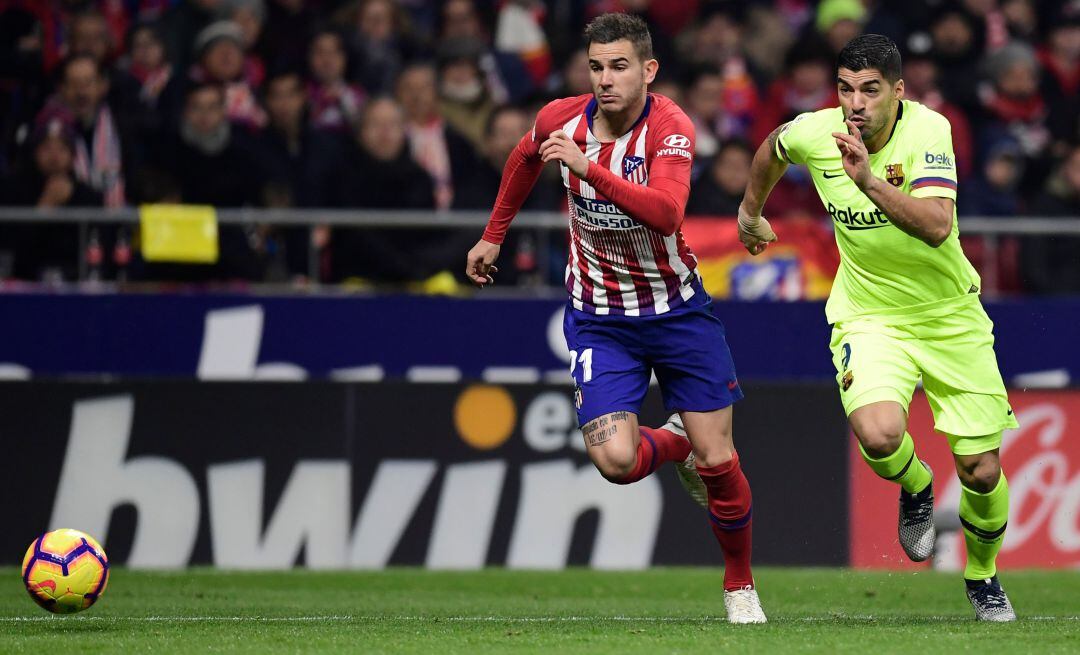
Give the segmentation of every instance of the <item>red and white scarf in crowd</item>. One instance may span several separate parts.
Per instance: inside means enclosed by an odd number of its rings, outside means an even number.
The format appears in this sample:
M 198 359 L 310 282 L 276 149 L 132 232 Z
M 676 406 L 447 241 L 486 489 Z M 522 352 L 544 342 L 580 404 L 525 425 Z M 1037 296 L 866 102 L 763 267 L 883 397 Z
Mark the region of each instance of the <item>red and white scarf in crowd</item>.
M 98 113 L 92 134 L 92 142 L 89 151 L 84 139 L 77 137 L 75 145 L 74 170 L 76 178 L 103 194 L 105 207 L 122 207 L 125 203 L 125 193 L 122 169 L 121 149 L 119 137 L 111 112 L 107 105 L 103 105 Z

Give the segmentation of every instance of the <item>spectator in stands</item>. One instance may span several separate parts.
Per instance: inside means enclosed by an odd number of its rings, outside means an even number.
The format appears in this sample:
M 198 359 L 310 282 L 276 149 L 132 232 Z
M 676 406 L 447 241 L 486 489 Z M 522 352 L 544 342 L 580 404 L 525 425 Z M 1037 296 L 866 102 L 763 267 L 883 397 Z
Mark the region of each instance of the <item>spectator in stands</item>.
M 438 34 L 440 46 L 449 42 L 470 42 L 476 49 L 475 58 L 487 88 L 495 104 L 503 104 L 509 101 L 520 101 L 541 84 L 530 73 L 523 60 L 511 52 L 503 52 L 512 48 L 495 49 L 492 45 L 491 32 L 474 0 L 448 0 L 443 6 L 440 16 L 441 22 Z M 515 43 L 517 38 L 523 35 L 514 35 Z
M 435 68 L 428 64 L 414 64 L 403 71 L 397 82 L 396 97 L 404 110 L 406 118 L 406 131 L 412 158 L 423 167 L 434 180 L 436 207 L 444 210 L 454 204 L 454 191 L 460 178 L 469 178 L 473 173 L 476 158 L 472 147 L 468 140 L 447 124 L 439 112 L 438 93 Z
M 1037 53 L 1043 72 L 1040 87 L 1040 94 L 1047 103 L 1049 110 L 1047 124 L 1055 143 L 1052 147 L 1054 155 L 1060 155 L 1066 151 L 1068 141 L 1076 139 L 1080 128 L 1077 124 L 1080 113 L 1080 5 L 1075 3 L 1063 9 L 1049 29 L 1045 45 L 1040 48 Z
M 286 196 L 275 201 L 274 206 L 309 207 L 329 207 L 332 196 L 329 186 L 343 154 L 336 135 L 312 128 L 307 120 L 307 104 L 302 77 L 296 71 L 284 71 L 272 75 L 265 84 L 264 101 L 268 117 L 268 125 L 259 135 L 257 140 L 260 163 L 263 167 L 265 180 L 280 185 Z
M 217 21 L 200 32 L 196 40 L 197 64 L 192 71 L 192 79 L 197 82 L 221 85 L 225 92 L 227 117 L 230 121 L 249 128 L 260 128 L 266 124 L 266 117 L 257 100 L 254 90 L 261 82 L 263 72 L 257 63 L 246 57 L 243 44 L 243 35 L 239 26 L 231 21 Z
M 1033 49 L 1025 44 L 1014 42 L 992 53 L 986 60 L 988 78 L 979 88 L 984 114 L 983 125 L 979 136 L 981 143 L 995 143 L 1004 139 L 1014 139 L 1025 158 L 1027 172 L 1023 183 L 1026 190 L 1033 191 L 1039 187 L 1049 171 L 1045 159 L 1050 141 L 1050 133 L 1046 124 L 1049 109 L 1039 92 L 1039 65 Z
M 6 181 L 1 204 L 49 208 L 64 207 L 101 207 L 103 202 L 102 195 L 75 177 L 74 166 L 76 135 L 72 125 L 55 116 L 36 126 L 28 144 L 31 155 L 25 165 Z
M 1026 237 L 1022 243 L 1022 268 L 1026 290 L 1035 293 L 1080 293 L 1080 238 L 1059 236 Z M 1043 216 L 1057 216 L 1075 219 L 1080 215 L 1080 146 L 1074 145 L 1046 184 L 1045 193 L 1039 196 L 1032 209 L 1033 214 Z
M 228 208 L 258 205 L 264 185 L 263 171 L 252 145 L 242 130 L 235 130 L 227 119 L 225 91 L 218 85 L 203 83 L 192 87 L 187 94 L 179 132 L 176 138 L 157 151 L 156 167 L 178 182 L 182 202 L 190 204 L 202 204 Z M 256 229 L 234 225 L 220 225 L 219 232 L 220 263 L 215 267 L 190 269 L 192 277 L 199 278 L 259 280 L 262 275 L 262 263 L 256 250 L 259 246 Z
M 848 42 L 860 35 L 867 16 L 866 6 L 859 0 L 823 0 L 818 6 L 815 22 L 816 29 L 825 39 L 834 55 L 838 54 Z
M 743 50 L 743 26 L 734 9 L 712 9 L 702 20 L 701 25 L 689 41 L 690 46 L 683 57 L 694 67 L 690 71 L 691 78 L 703 68 L 715 67 L 722 79 L 722 94 L 723 126 L 715 132 L 719 138 L 747 138 L 758 103 L 757 89 L 750 63 Z M 665 63 L 670 70 L 676 62 L 669 61 Z M 691 94 L 687 93 L 689 103 Z
M 522 66 L 527 74 L 508 83 L 509 101 L 517 101 L 531 90 L 544 88 L 552 69 L 552 57 L 542 23 L 546 10 L 540 0 L 511 0 L 502 3 L 497 16 L 494 42 L 495 50 L 491 51 L 493 59 L 497 61 L 502 58 L 508 59 L 514 70 Z M 500 69 L 505 76 L 510 66 Z M 485 68 L 483 58 L 480 67 Z M 495 87 L 489 80 L 489 87 Z
M 258 160 L 263 168 L 263 205 L 270 207 L 329 207 L 333 196 L 330 186 L 344 156 L 336 134 L 316 129 L 309 124 L 306 114 L 307 100 L 301 75 L 293 71 L 285 71 L 270 76 L 265 84 L 264 98 L 269 124 L 257 139 Z M 279 246 L 276 251 L 284 250 L 284 264 L 292 276 L 306 276 L 308 272 L 309 232 L 308 227 L 286 227 L 263 232 Z
M 72 17 L 69 25 L 68 46 L 68 53 L 74 55 L 86 55 L 92 57 L 104 70 L 112 60 L 114 47 L 106 18 L 100 12 L 93 10 L 87 10 L 79 13 Z
M 50 99 L 36 119 L 39 125 L 57 118 L 70 123 L 76 134 L 74 167 L 77 179 L 101 193 L 108 207 L 122 206 L 125 202 L 124 155 L 120 124 L 106 101 L 109 85 L 104 72 L 96 60 L 88 55 L 75 55 L 61 64 L 58 93 Z
M 356 145 L 342 168 L 338 182 L 337 199 L 339 206 L 378 209 L 434 209 L 435 203 L 432 178 L 408 154 L 404 112 L 394 100 L 383 97 L 370 100 L 362 111 L 356 135 Z M 427 277 L 428 267 L 414 255 L 441 235 L 418 230 L 398 231 L 333 229 L 330 242 L 331 278 L 338 281 L 355 277 L 385 281 L 403 281 Z
M 102 195 L 76 179 L 74 172 L 74 149 L 76 136 L 72 126 L 59 118 L 55 117 L 36 127 L 29 142 L 31 156 L 21 169 L 6 180 L 0 193 L 0 204 L 46 208 L 102 206 Z M 49 223 L 45 224 L 18 224 L 5 226 L 0 237 L 0 259 L 7 262 L 8 271 L 0 275 L 32 280 L 45 278 L 77 279 L 79 236 L 77 227 L 67 224 Z
M 308 68 L 311 76 L 307 91 L 310 102 L 310 122 L 316 128 L 343 133 L 352 133 L 367 95 L 359 85 L 349 83 L 346 78 L 348 63 L 344 41 L 340 33 L 332 29 L 324 29 L 317 32 L 312 39 L 308 52 Z
M 185 73 L 193 63 L 196 55 L 195 39 L 199 33 L 217 19 L 222 6 L 222 0 L 180 0 L 173 8 L 166 12 L 162 19 L 163 31 L 167 40 L 167 50 L 169 57 L 179 72 Z
M 168 172 L 178 181 L 183 202 L 228 207 L 250 206 L 258 204 L 262 185 L 261 170 L 251 144 L 244 136 L 243 131 L 234 129 L 227 119 L 224 90 L 219 85 L 203 83 L 192 87 L 187 93 L 179 131 L 173 142 L 158 150 L 156 167 Z
M 346 207 L 393 209 L 434 209 L 435 203 L 432 179 L 428 173 L 411 158 L 408 149 L 404 111 L 394 100 L 389 98 L 378 98 L 370 101 L 362 111 L 356 135 L 356 146 L 348 156 L 337 192 L 338 205 Z
M 574 97 L 592 93 L 588 55 L 586 49 L 578 49 L 571 54 L 562 69 L 562 90 L 555 95 L 558 97 Z
M 533 122 L 524 110 L 508 105 L 496 109 L 490 117 L 485 134 L 485 146 L 476 165 L 470 170 L 468 175 L 462 176 L 455 183 L 454 209 L 490 210 L 497 196 L 503 169 L 510 154 L 525 134 L 529 133 Z M 522 208 L 531 211 L 555 211 L 562 197 L 560 178 L 557 187 L 542 176 L 533 189 Z
M 352 26 L 353 31 L 350 38 L 351 59 L 355 62 L 354 80 L 370 94 L 379 95 L 392 93 L 394 81 L 406 63 L 418 53 L 410 34 L 406 30 L 406 23 L 403 11 L 393 0 L 361 0 L 348 6 L 340 19 Z
M 439 75 L 440 112 L 448 123 L 469 140 L 476 151 L 483 149 L 483 134 L 489 117 L 496 105 L 479 65 L 479 58 L 483 53 L 473 41 L 455 39 L 446 41 L 440 46 L 438 71 Z
M 699 159 L 706 159 L 715 155 L 718 149 L 720 139 L 729 134 L 731 128 L 725 123 L 726 115 L 723 110 L 723 99 L 724 81 L 719 69 L 712 64 L 699 64 L 690 79 L 687 88 L 685 110 L 694 125 L 696 134 L 695 153 Z
M 242 46 L 246 59 L 245 64 L 248 69 L 247 77 L 255 87 L 259 87 L 265 77 L 266 65 L 263 54 L 267 49 L 262 39 L 266 13 L 266 8 L 264 0 L 224 0 L 224 16 L 239 27 L 242 38 Z
M 649 92 L 655 93 L 666 96 L 678 105 L 684 107 L 686 102 L 682 86 L 675 80 L 666 76 L 665 78 L 660 78 L 653 82 L 649 87 Z
M 785 58 L 784 73 L 771 84 L 754 120 L 750 138 L 750 143 L 761 143 L 775 127 L 805 112 L 811 112 L 836 105 L 835 73 L 833 60 L 826 44 L 817 39 L 808 39 L 797 43 L 789 50 Z M 905 59 L 904 79 L 906 83 L 908 68 Z
M 974 158 L 974 145 L 970 122 L 965 112 L 951 102 L 947 100 L 938 83 L 940 70 L 937 64 L 927 48 L 911 49 L 903 55 L 903 78 L 905 82 L 905 97 L 921 103 L 942 114 L 950 124 L 957 171 L 962 188 L 969 175 L 973 172 Z
M 979 78 L 979 60 L 982 53 L 983 43 L 982 36 L 977 33 L 970 17 L 962 11 L 955 9 L 948 9 L 936 15 L 930 27 L 930 34 L 932 38 L 932 56 L 939 65 L 940 75 L 939 87 L 949 101 L 969 113 L 977 111 L 979 104 L 976 88 Z
M 264 36 L 260 53 L 268 67 L 275 70 L 290 69 L 298 69 L 303 66 L 308 54 L 309 37 L 317 20 L 319 7 L 303 0 L 270 0 L 267 4 L 266 19 L 263 32 Z
M 144 23 L 135 26 L 130 33 L 128 56 L 121 60 L 117 76 L 118 96 L 122 113 L 129 122 L 134 138 L 133 148 L 140 150 L 137 160 L 144 161 L 148 156 L 146 150 L 159 140 L 162 133 L 169 129 L 174 129 L 178 121 L 179 106 L 182 101 L 181 77 L 177 76 L 166 55 L 164 40 L 157 24 Z
M 750 166 L 754 152 L 746 142 L 735 140 L 729 140 L 720 145 L 717 153 L 710 166 L 708 174 L 702 176 L 692 188 L 686 211 L 687 215 L 736 216 L 749 178 Z
M 1021 202 L 1018 188 L 1023 172 L 1023 156 L 1015 142 L 1007 139 L 989 149 L 982 165 L 982 170 L 965 184 L 959 186 L 958 210 L 962 215 L 977 216 L 1015 217 L 1021 212 Z

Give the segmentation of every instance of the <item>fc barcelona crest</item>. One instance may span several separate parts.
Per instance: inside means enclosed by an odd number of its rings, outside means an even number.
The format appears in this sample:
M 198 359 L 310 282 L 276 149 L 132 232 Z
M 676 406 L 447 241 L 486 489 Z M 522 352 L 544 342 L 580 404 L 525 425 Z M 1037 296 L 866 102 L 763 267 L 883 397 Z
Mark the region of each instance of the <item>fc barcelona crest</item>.
M 903 185 L 905 179 L 902 164 L 887 164 L 885 170 L 886 176 L 886 180 L 895 187 L 899 187 Z

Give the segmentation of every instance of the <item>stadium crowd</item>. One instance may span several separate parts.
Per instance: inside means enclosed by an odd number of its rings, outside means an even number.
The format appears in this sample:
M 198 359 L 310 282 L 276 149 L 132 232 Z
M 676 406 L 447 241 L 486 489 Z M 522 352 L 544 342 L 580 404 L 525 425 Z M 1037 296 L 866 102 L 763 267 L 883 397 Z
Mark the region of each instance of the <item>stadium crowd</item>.
M 1080 216 L 1080 6 L 1078 0 L 778 0 L 661 2 L 638 0 L 0 0 L 0 206 L 115 207 L 161 202 L 260 207 L 489 210 L 498 187 L 502 164 L 542 104 L 555 97 L 590 93 L 587 57 L 580 45 L 580 26 L 603 11 L 639 12 L 651 27 L 662 72 L 652 88 L 682 105 L 697 127 L 695 178 L 688 214 L 734 215 L 742 195 L 754 147 L 777 125 L 800 113 L 836 105 L 834 56 L 849 39 L 864 31 L 885 34 L 902 46 L 906 95 L 943 113 L 951 121 L 960 181 L 959 214 L 981 216 Z M 442 233 L 222 227 L 220 264 L 212 267 L 131 267 L 142 277 L 285 279 L 317 270 L 321 281 L 422 279 L 458 264 L 476 234 L 463 231 L 461 244 Z M 61 228 L 0 225 L 0 277 L 72 276 L 79 246 Z M 1080 273 L 1076 239 L 1029 239 L 1023 243 L 1024 286 L 1033 291 L 1077 290 Z M 765 207 L 769 216 L 823 216 L 806 172 L 793 167 Z M 557 171 L 549 166 L 525 208 L 557 211 L 566 205 Z M 128 234 L 117 228 L 100 235 L 106 265 L 128 264 Z

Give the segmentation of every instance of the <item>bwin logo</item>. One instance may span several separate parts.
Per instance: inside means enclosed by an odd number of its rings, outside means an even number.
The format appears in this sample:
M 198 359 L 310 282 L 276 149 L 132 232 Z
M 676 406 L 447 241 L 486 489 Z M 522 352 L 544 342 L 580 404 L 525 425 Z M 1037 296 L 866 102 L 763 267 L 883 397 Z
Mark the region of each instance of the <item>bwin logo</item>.
M 953 158 L 943 153 L 937 154 L 933 154 L 927 151 L 924 156 L 925 163 L 928 165 L 934 165 L 951 167 L 954 165 Z
M 689 138 L 680 134 L 674 134 L 669 136 L 663 141 L 664 145 L 674 148 L 687 148 L 690 144 Z

